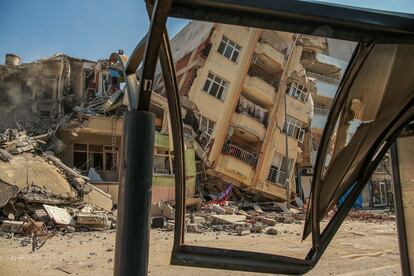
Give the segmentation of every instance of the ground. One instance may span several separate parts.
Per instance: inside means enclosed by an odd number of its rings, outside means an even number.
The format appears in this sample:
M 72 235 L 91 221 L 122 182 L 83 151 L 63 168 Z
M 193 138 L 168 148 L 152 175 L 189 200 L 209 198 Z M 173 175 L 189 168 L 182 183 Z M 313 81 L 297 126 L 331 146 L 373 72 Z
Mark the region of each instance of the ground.
M 23 238 L 6 239 L 5 237 L 0 237 L 0 275 L 97 275 L 101 276 L 113 275 L 113 268 L 115 231 L 106 232 L 73 233 L 64 235 L 60 234 L 48 240 L 46 244 L 36 252 L 32 253 L 30 245 L 22 246 Z M 399 255 L 396 232 L 395 222 L 389 221 L 370 223 L 347 220 L 343 225 L 328 249 L 315 268 L 307 275 L 364 275 L 400 275 Z M 281 233 L 275 236 L 263 234 L 253 234 L 246 236 L 234 236 L 224 232 L 211 232 L 203 234 L 187 234 L 187 243 L 209 246 L 286 254 L 298 257 L 304 257 L 309 247 L 310 241 L 300 242 L 300 234 L 304 225 L 296 224 L 278 224 L 276 228 Z M 151 234 L 149 275 L 163 276 L 194 275 L 267 275 L 253 273 L 173 266 L 169 265 L 169 261 L 173 237 L 173 233 L 154 229 Z

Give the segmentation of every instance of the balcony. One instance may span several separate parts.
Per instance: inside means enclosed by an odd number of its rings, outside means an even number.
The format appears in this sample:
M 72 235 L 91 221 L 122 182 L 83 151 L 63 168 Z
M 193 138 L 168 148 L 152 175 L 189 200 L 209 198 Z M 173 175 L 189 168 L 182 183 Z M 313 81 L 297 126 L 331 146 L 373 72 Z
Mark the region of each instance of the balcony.
M 261 79 L 258 77 L 247 76 L 243 85 L 243 94 L 250 99 L 256 103 L 265 107 L 270 107 L 274 104 L 276 96 L 275 89 L 272 85 Z
M 245 112 L 237 113 L 237 112 L 233 114 L 232 121 L 232 126 L 234 127 L 235 131 L 234 135 L 237 136 L 243 140 L 249 142 L 255 142 L 262 141 L 265 136 L 266 129 L 263 122 L 249 114 Z
M 255 52 L 263 57 L 264 57 L 263 60 L 268 66 L 273 68 L 278 71 L 281 71 L 283 67 L 284 63 L 284 55 L 280 52 L 268 44 L 263 42 L 258 42 L 256 46 Z
M 255 168 L 258 160 L 258 155 L 255 153 L 253 153 L 244 149 L 243 149 L 236 145 L 231 143 L 228 143 L 224 144 L 223 149 L 222 151 L 223 155 L 228 155 L 233 157 L 247 164 L 251 167 Z
M 307 123 L 309 121 L 309 117 L 311 113 L 311 109 L 312 109 L 311 105 L 304 103 L 297 99 L 291 96 L 287 96 L 287 107 L 288 115 L 289 115 L 299 120 L 299 121 Z
M 163 135 L 157 132 L 155 132 L 154 142 L 154 146 L 160 148 L 164 148 L 168 149 L 170 148 L 169 137 L 168 135 Z

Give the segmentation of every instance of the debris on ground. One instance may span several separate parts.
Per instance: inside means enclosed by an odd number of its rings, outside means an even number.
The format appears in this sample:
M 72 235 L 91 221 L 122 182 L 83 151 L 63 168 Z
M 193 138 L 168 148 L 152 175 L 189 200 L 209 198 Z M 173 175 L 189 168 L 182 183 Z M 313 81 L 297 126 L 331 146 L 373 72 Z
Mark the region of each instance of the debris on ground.
M 105 230 L 115 228 L 116 217 L 112 212 L 112 201 L 111 196 L 89 183 L 89 178 L 64 164 L 53 152 L 47 150 L 55 139 L 53 131 L 49 130 L 45 133 L 34 136 L 27 135 L 25 131 L 18 131 L 14 129 L 6 129 L 0 136 L 0 231 L 10 235 L 20 235 L 32 237 L 32 246 L 33 250 L 40 248 L 48 238 L 52 237 L 55 231 L 71 232 L 78 231 Z

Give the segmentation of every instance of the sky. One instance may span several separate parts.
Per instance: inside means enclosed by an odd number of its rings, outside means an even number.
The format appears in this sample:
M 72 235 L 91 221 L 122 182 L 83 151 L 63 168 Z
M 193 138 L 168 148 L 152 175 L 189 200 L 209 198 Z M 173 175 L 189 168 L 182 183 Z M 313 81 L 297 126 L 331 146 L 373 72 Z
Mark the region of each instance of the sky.
M 58 51 L 74 57 L 95 60 L 103 58 L 108 58 L 111 53 L 123 49 L 128 56 L 148 30 L 149 21 L 143 0 L 68 0 L 64 1 L 48 0 L 0 0 L 0 64 L 4 64 L 5 53 L 14 53 L 21 57 L 23 63 L 50 56 Z M 170 18 L 167 23 L 170 36 L 176 33 L 189 22 L 188 21 Z
M 4 57 L 6 53 L 13 53 L 19 55 L 23 62 L 30 62 L 36 59 L 50 56 L 57 52 L 63 52 L 71 56 L 93 60 L 109 57 L 110 53 L 123 49 L 128 56 L 139 41 L 148 30 L 149 22 L 145 9 L 144 0 L 68 0 L 64 1 L 48 0 L 0 0 L 0 64 L 4 64 Z M 410 13 L 414 13 L 414 0 L 319 0 L 319 1 L 351 5 Z M 188 21 L 169 18 L 168 23 L 168 29 L 171 37 L 179 31 Z

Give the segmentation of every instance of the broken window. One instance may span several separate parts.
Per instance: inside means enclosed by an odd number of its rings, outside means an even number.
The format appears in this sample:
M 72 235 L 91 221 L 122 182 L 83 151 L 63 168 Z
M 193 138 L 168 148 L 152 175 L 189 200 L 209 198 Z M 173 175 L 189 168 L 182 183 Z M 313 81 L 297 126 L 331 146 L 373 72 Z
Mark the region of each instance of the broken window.
M 203 91 L 213 96 L 222 101 L 224 101 L 225 96 L 229 85 L 229 83 L 216 75 L 210 72 L 209 71 L 207 78 L 203 87 Z
M 306 87 L 302 85 L 297 82 L 293 82 L 291 85 L 290 89 L 287 92 L 290 96 L 301 101 L 301 102 L 305 103 L 308 101 L 309 93 L 309 89 Z
M 215 126 L 215 122 L 202 115 L 198 113 L 195 113 L 195 116 L 199 122 L 199 130 L 205 132 L 206 132 L 210 135 L 212 135 Z
M 305 131 L 302 127 L 302 122 L 290 116 L 287 116 L 283 129 L 283 132 L 287 134 L 289 136 L 293 138 L 298 140 L 301 143 L 303 143 L 304 135 L 305 135 Z
M 241 50 L 241 46 L 224 36 L 223 37 L 220 44 L 218 48 L 218 52 L 227 58 L 236 63 L 237 63 L 239 55 Z
M 315 101 L 314 106 L 314 112 L 318 114 L 325 115 L 327 115 L 329 111 L 329 109 L 326 105 L 321 103 L 316 103 Z
M 276 184 L 286 185 L 286 180 L 290 173 L 293 161 L 293 159 L 289 159 L 277 153 L 275 153 L 270 167 L 268 176 L 267 180 L 272 183 L 278 183 Z
M 73 166 L 77 169 L 83 171 L 87 170 L 87 159 L 88 161 L 87 152 L 87 144 L 76 144 L 76 142 L 73 146 Z
M 170 175 L 174 174 L 173 169 L 173 162 L 172 153 L 169 151 L 162 150 L 158 149 L 155 149 L 154 153 L 153 166 L 153 170 L 155 174 L 159 174 Z
M 93 168 L 96 170 L 103 170 L 103 146 L 101 145 L 89 145 L 89 157 L 88 168 Z
M 105 163 L 105 170 L 108 171 L 117 171 L 118 169 L 118 147 L 106 146 L 104 147 Z
M 197 140 L 200 145 L 203 149 L 206 149 L 209 145 L 211 141 L 211 137 L 214 130 L 215 124 L 215 122 L 202 115 L 198 113 L 194 113 L 195 116 L 198 121 L 199 124 Z

